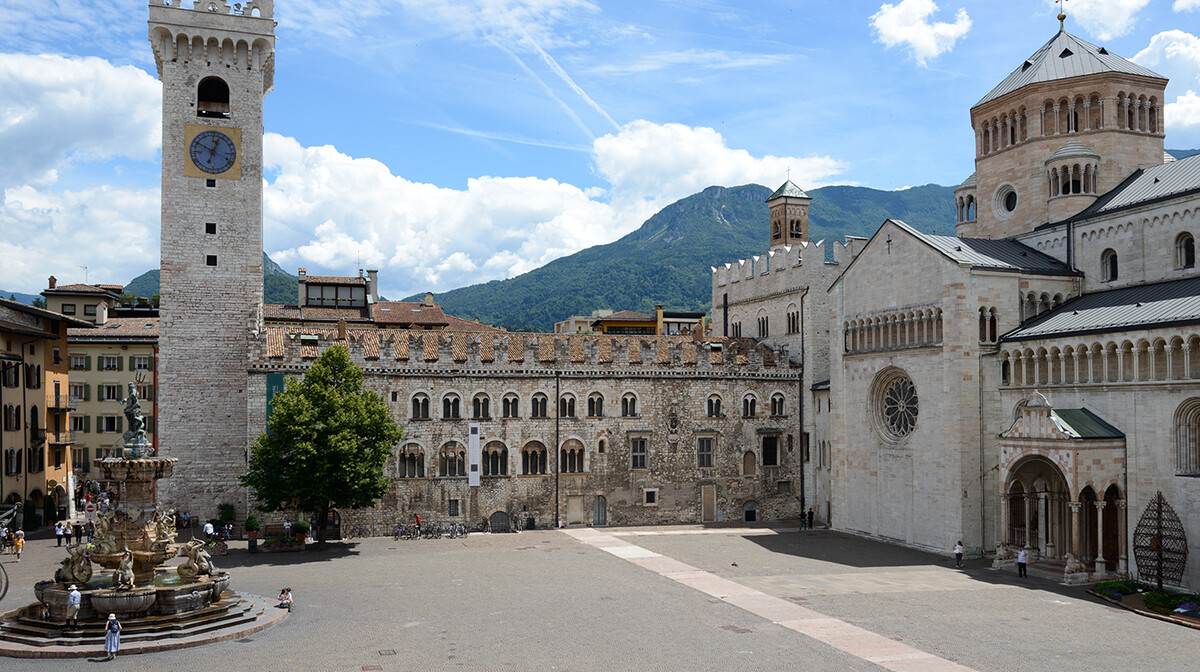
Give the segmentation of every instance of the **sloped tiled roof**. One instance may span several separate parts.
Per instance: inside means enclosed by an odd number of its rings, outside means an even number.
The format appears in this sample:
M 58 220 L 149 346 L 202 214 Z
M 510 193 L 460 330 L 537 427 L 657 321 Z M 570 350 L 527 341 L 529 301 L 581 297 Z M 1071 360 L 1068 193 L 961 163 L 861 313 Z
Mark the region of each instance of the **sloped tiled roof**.
M 767 202 L 783 197 L 802 198 L 810 198 L 810 196 L 789 179 L 769 196 Z
M 440 307 L 436 304 L 429 306 L 419 302 L 385 302 L 376 302 L 372 307 L 372 314 L 375 322 L 379 324 L 394 325 L 447 326 L 448 320 Z
M 1092 412 L 1085 408 L 1077 409 L 1052 409 L 1050 413 L 1053 421 L 1060 430 L 1079 439 L 1111 439 L 1124 438 L 1124 434 Z
M 304 306 L 277 304 L 263 304 L 263 316 L 265 320 L 280 321 L 307 321 L 336 322 L 343 319 L 349 322 L 362 322 L 370 320 L 365 308 Z
M 1100 155 L 1090 148 L 1077 140 L 1072 139 L 1065 143 L 1048 157 L 1044 162 L 1048 164 L 1061 158 L 1082 156 L 1100 158 Z
M 918 231 L 900 220 L 888 220 L 907 231 L 955 262 L 968 264 L 975 268 L 1045 275 L 1071 275 L 1079 273 L 1069 269 L 1063 262 L 1019 242 L 1010 240 L 980 239 L 928 234 Z
M 367 280 L 363 277 L 353 276 L 327 276 L 308 275 L 300 279 L 301 282 L 326 285 L 365 285 Z
M 42 290 L 46 294 L 95 294 L 99 295 L 110 294 L 115 294 L 116 292 L 103 286 L 80 283 L 71 283 L 73 284 L 59 285 L 52 289 Z
M 451 331 L 477 332 L 502 333 L 507 331 L 504 329 L 482 324 L 476 321 L 468 320 L 445 314 L 444 317 L 447 322 L 446 330 Z
M 157 340 L 159 336 L 159 327 L 160 319 L 156 317 L 131 317 L 127 318 L 110 318 L 103 324 L 88 328 L 68 328 L 68 338 L 72 341 L 120 339 Z
M 976 173 L 972 172 L 956 189 L 972 188 L 977 187 L 977 180 Z
M 1146 68 L 1089 43 L 1061 29 L 1057 34 L 1046 43 L 978 102 L 976 106 L 989 102 L 1030 84 L 1052 81 L 1086 75 L 1113 72 L 1155 78 L 1165 80 L 1162 76 Z
M 623 310 L 610 315 L 598 318 L 592 321 L 592 325 L 612 322 L 643 322 L 645 321 L 656 322 L 656 316 L 627 310 Z
M 1069 335 L 1131 330 L 1159 326 L 1200 323 L 1200 277 L 1085 294 L 1068 302 L 1058 308 L 1039 316 L 1025 325 L 1004 335 L 1001 340 L 1007 342 Z
M 1104 195 L 1072 219 L 1080 220 L 1174 197 L 1200 192 L 1200 153 L 1180 160 L 1153 166 L 1136 171 L 1115 188 Z

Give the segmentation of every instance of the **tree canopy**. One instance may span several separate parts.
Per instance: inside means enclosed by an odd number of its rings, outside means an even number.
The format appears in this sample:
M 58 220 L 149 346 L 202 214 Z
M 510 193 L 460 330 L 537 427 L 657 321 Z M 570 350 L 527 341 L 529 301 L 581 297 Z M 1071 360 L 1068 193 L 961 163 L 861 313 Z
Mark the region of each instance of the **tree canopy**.
M 391 417 L 384 400 L 377 394 L 363 388 L 363 372 L 351 362 L 348 348 L 337 344 L 320 355 L 301 379 L 288 378 L 285 389 L 272 397 L 268 428 L 251 445 L 248 471 L 239 481 L 250 489 L 263 511 L 293 510 L 316 513 L 317 543 L 324 543 L 329 510 L 337 508 L 359 508 L 373 506 L 390 487 L 383 469 L 394 445 L 402 438 L 402 430 Z

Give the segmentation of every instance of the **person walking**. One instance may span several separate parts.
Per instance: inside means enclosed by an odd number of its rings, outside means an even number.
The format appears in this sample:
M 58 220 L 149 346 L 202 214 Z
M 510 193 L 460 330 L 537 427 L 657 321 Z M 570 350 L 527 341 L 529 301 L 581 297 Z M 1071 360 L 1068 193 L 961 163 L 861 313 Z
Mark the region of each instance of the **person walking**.
M 69 522 L 63 522 L 63 533 L 67 546 L 71 546 L 72 538 L 72 529 Z
M 954 556 L 955 554 L 956 567 L 960 569 L 963 568 L 963 559 L 964 549 L 961 539 L 954 545 Z
M 211 541 L 214 537 L 214 527 L 211 521 L 206 522 L 203 528 L 203 532 L 205 539 Z
M 93 521 L 89 521 L 86 526 L 85 529 L 86 536 L 89 543 L 93 541 L 95 532 L 95 525 Z
M 105 660 L 110 660 L 114 659 L 120 647 L 120 634 L 122 627 L 114 613 L 110 613 L 105 627 L 105 650 L 107 654 Z
M 1019 577 L 1027 577 L 1027 552 L 1025 547 L 1022 547 L 1017 554 L 1017 564 Z
M 15 534 L 15 539 L 14 544 L 16 556 L 17 557 L 16 562 L 20 562 L 24 544 L 24 531 L 17 531 Z
M 66 609 L 66 619 L 64 625 L 65 628 L 78 628 L 78 613 L 80 609 L 81 601 L 81 594 L 75 584 L 69 585 L 69 591 Z
M 61 522 L 55 524 L 55 533 L 58 547 L 61 547 L 62 545 L 64 533 L 63 529 L 63 525 Z
M 813 507 L 810 507 L 807 513 L 807 525 L 810 530 L 814 529 L 815 513 Z
M 72 526 L 76 543 L 79 544 L 84 542 L 83 533 L 83 526 L 79 521 L 75 521 Z
M 804 532 L 807 528 L 807 513 L 802 510 L 801 512 L 800 521 L 799 532 Z

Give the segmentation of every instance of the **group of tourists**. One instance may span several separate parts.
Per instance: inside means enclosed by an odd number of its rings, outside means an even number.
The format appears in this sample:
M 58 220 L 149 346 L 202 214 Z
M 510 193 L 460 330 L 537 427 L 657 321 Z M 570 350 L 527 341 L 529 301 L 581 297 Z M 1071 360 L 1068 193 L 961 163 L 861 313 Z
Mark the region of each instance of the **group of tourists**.
M 86 535 L 86 542 L 92 542 L 95 534 L 95 525 L 93 521 L 88 521 L 85 525 L 78 522 L 61 521 L 55 524 L 55 534 L 58 546 L 62 546 L 65 538 L 67 546 L 71 546 L 73 538 L 76 543 L 84 543 L 84 538 Z
M 815 517 L 815 512 L 813 507 L 810 507 L 806 512 L 802 510 L 799 518 L 800 522 L 799 532 L 803 532 L 807 529 L 814 529 Z
M 15 553 L 17 563 L 21 558 L 25 541 L 25 535 L 24 531 L 18 530 L 15 531 L 6 526 L 0 527 L 0 553 L 7 554 L 11 554 Z

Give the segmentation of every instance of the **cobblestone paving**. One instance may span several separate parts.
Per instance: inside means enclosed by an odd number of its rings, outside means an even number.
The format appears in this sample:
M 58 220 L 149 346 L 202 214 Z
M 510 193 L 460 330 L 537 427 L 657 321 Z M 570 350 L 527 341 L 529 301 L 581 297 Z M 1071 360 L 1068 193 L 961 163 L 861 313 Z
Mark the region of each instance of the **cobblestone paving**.
M 124 657 L 106 665 L 124 670 L 312 670 L 882 670 L 877 665 L 554 530 L 507 535 L 472 535 L 464 540 L 395 541 L 377 538 L 337 546 L 324 553 L 248 555 L 242 546 L 216 563 L 234 572 L 235 589 L 273 597 L 285 584 L 294 588 L 298 609 L 283 624 L 243 640 L 187 650 Z M 808 532 L 682 527 L 602 531 L 643 550 L 624 552 L 659 562 L 679 561 L 756 593 L 781 599 L 922 652 L 976 670 L 1194 670 L 1200 632 L 1148 619 L 1089 599 L 1081 589 L 991 570 L 977 560 L 960 573 L 948 559 L 825 531 Z M 51 539 L 31 539 L 22 563 L 0 555 L 15 585 L 0 606 L 5 611 L 33 600 L 31 583 L 51 575 L 63 553 Z M 3 671 L 92 669 L 89 660 L 3 660 Z

